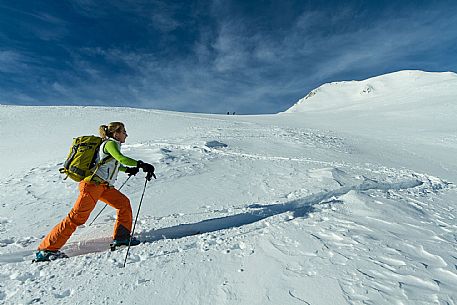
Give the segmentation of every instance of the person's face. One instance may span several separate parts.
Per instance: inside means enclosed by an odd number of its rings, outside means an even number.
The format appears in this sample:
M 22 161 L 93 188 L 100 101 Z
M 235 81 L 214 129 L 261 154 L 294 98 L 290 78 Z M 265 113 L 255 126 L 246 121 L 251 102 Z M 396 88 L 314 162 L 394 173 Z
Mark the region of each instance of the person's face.
M 114 133 L 114 138 L 120 142 L 121 143 L 125 143 L 125 141 L 128 135 L 125 129 L 126 128 L 121 128 L 120 130 Z

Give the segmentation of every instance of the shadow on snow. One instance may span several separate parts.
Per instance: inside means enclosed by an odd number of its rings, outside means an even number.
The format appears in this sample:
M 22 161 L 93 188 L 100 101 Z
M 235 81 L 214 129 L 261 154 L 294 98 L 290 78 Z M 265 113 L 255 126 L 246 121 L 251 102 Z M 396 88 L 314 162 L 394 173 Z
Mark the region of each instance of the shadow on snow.
M 394 183 L 386 183 L 370 180 L 366 180 L 360 184 L 349 186 L 344 186 L 332 191 L 325 191 L 281 204 L 276 204 L 266 205 L 254 204 L 247 207 L 253 210 L 247 212 L 229 216 L 205 220 L 197 223 L 189 224 L 183 224 L 171 227 L 147 231 L 143 231 L 138 238 L 145 242 L 153 242 L 162 239 L 177 239 L 194 235 L 213 232 L 231 228 L 235 228 L 254 223 L 273 216 L 288 212 L 293 212 L 295 217 L 306 217 L 315 210 L 314 206 L 320 203 L 327 202 L 339 202 L 336 197 L 344 195 L 351 191 L 384 190 L 395 190 L 411 188 L 424 184 L 420 181 L 416 179 Z

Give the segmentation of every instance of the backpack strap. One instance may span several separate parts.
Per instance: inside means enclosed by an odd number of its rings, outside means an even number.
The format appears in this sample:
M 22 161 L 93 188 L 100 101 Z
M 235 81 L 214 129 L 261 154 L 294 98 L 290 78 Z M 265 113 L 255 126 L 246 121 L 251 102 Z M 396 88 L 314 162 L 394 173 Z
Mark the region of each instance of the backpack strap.
M 102 165 L 106 163 L 112 159 L 115 159 L 111 156 L 108 156 L 106 157 L 98 163 L 97 164 L 92 174 L 84 179 L 84 181 L 92 181 L 93 177 L 94 177 L 98 170 Z
M 109 155 L 105 157 L 105 158 L 98 162 L 91 176 L 85 178 L 84 181 L 88 181 L 86 182 L 92 181 L 93 177 L 94 177 L 98 170 L 102 165 L 106 163 L 112 159 L 114 159 L 111 155 L 107 154 Z M 108 140 L 109 139 L 105 140 L 104 140 L 100 146 L 103 145 L 103 151 L 105 154 L 104 147 L 105 149 L 104 145 Z

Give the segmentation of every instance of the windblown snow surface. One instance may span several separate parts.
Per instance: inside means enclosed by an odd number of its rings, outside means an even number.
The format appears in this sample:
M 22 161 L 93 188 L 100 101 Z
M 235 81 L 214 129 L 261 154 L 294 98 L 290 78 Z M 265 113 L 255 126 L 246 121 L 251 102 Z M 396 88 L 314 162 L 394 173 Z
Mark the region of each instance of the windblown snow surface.
M 326 84 L 313 91 L 286 112 L 274 115 L 244 116 L 210 115 L 123 108 L 0 106 L 0 304 L 313 304 L 457 304 L 457 195 L 457 75 L 453 73 L 429 73 L 418 71 L 402 71 L 366 80 Z M 68 152 L 72 137 L 96 133 L 99 125 L 112 121 L 124 121 L 129 135 L 123 149 L 126 155 L 155 164 L 158 179 L 148 183 L 135 234 L 146 243 L 131 249 L 126 266 L 122 267 L 126 250 L 107 251 L 116 212 L 109 206 L 93 224 L 89 224 L 104 205 L 100 201 L 87 224 L 79 228 L 64 249 L 71 258 L 31 265 L 32 254 L 43 236 L 68 213 L 78 195 L 77 183 L 62 178 L 58 171 Z M 144 185 L 144 173 L 129 180 L 122 190 L 130 199 L 135 215 Z M 121 173 L 117 182 L 119 187 L 127 177 Z

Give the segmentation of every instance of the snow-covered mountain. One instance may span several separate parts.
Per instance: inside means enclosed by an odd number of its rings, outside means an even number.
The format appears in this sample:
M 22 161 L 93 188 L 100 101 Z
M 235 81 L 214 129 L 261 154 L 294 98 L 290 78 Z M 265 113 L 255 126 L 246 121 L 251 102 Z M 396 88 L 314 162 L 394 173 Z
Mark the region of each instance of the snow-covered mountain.
M 78 107 L 30 107 L 0 106 L 0 169 L 0 303 L 13 304 L 325 304 L 456 304 L 457 178 L 457 95 L 455 74 L 403 71 L 358 82 L 348 82 L 323 85 L 312 95 L 282 114 L 251 116 L 222 116 L 122 108 Z M 99 125 L 112 121 L 124 121 L 129 135 L 123 149 L 126 155 L 152 163 L 156 166 L 158 179 L 148 183 L 136 233 L 145 243 L 131 249 L 126 268 L 122 268 L 125 251 L 111 252 L 107 250 L 116 212 L 108 207 L 92 226 L 88 225 L 104 204 L 100 201 L 86 225 L 78 229 L 64 249 L 71 258 L 40 264 L 30 264 L 31 255 L 41 239 L 70 209 L 78 194 L 76 183 L 62 179 L 58 172 L 74 136 L 96 133 Z M 142 173 L 129 180 L 123 189 L 136 213 L 144 184 Z M 127 177 L 119 176 L 118 187 Z
M 321 86 L 313 90 L 286 111 L 286 113 L 303 112 L 307 111 L 338 110 L 350 108 L 354 108 L 358 110 L 376 109 L 390 107 L 396 108 L 408 106 L 416 108 L 423 106 L 436 107 L 437 104 L 447 101 L 446 97 L 455 98 L 455 94 L 457 85 L 457 74 L 452 72 L 426 72 L 422 71 L 406 70 L 379 76 L 360 81 L 348 81 L 328 83 Z

